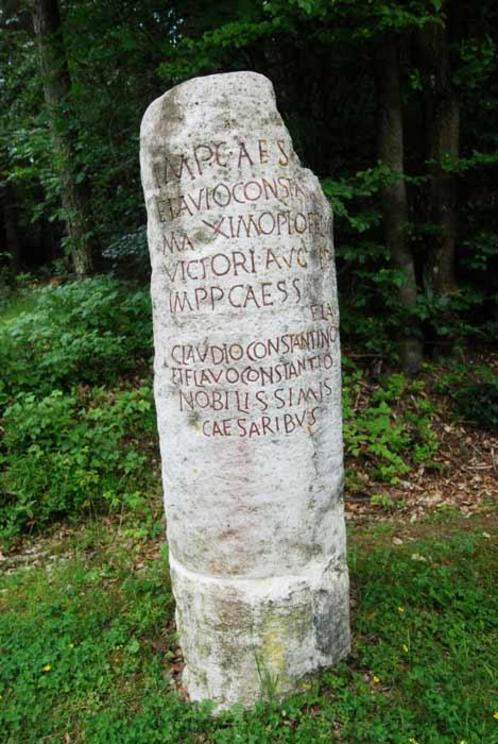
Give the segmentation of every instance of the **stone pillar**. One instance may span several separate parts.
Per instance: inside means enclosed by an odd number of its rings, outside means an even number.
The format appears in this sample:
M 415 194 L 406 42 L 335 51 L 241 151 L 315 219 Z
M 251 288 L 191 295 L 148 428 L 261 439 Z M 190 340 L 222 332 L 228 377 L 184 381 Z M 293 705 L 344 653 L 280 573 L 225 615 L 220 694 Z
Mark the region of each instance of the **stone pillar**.
M 331 210 L 315 175 L 301 166 L 278 110 L 270 81 L 250 71 L 195 78 L 172 89 L 149 105 L 141 126 L 141 170 L 148 216 L 148 236 L 151 258 L 155 348 L 155 395 L 160 437 L 170 562 L 180 639 L 186 663 L 183 680 L 192 700 L 211 699 L 220 707 L 234 703 L 253 704 L 262 693 L 290 693 L 304 674 L 336 662 L 350 649 L 348 585 L 342 493 L 343 483 L 340 358 Z

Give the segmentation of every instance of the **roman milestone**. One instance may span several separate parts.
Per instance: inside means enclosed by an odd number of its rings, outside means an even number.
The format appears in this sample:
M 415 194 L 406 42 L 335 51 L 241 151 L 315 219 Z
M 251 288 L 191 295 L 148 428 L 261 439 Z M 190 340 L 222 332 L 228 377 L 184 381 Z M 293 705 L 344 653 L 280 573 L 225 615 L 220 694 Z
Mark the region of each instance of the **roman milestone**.
M 176 604 L 176 618 L 186 664 L 183 682 L 192 700 L 211 699 L 219 709 L 238 702 L 250 707 L 270 686 L 276 695 L 294 691 L 303 675 L 339 661 L 350 649 L 348 579 L 342 494 L 343 472 L 339 323 L 330 207 L 314 174 L 301 165 L 277 108 L 270 80 L 250 71 L 195 78 L 170 90 L 148 107 L 141 126 L 141 172 L 148 217 L 148 238 L 151 256 L 155 355 L 155 395 L 161 451 L 171 573 Z

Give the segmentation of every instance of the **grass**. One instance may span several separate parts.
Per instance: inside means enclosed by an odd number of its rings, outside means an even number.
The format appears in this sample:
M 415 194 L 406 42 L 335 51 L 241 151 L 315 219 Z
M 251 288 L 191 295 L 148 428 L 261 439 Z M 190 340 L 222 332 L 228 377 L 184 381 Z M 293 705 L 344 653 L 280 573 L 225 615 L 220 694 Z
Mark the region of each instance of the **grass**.
M 181 701 L 171 685 L 170 674 L 176 641 L 172 619 L 174 607 L 167 574 L 167 554 L 156 550 L 155 543 L 135 540 L 115 527 L 94 524 L 66 537 L 43 542 L 45 553 L 0 578 L 0 740 L 6 744 L 25 742 L 89 742 L 101 744 L 208 743 L 327 742 L 423 744 L 498 743 L 497 699 L 493 699 L 493 673 L 497 661 L 492 629 L 497 610 L 491 528 L 476 518 L 452 517 L 443 524 L 424 523 L 419 535 L 412 526 L 392 525 L 352 531 L 350 539 L 354 648 L 347 662 L 303 683 L 301 692 L 286 701 L 262 701 L 253 712 L 234 710 L 213 719 L 208 706 L 195 706 Z

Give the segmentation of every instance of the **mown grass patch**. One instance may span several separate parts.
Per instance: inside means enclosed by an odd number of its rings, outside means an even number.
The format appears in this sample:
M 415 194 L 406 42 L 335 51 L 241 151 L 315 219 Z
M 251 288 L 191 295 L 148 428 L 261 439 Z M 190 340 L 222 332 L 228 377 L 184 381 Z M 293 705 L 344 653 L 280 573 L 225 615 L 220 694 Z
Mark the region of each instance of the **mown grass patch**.
M 284 701 L 263 699 L 253 712 L 234 710 L 213 719 L 208 707 L 182 703 L 170 685 L 171 654 L 176 642 L 172 620 L 174 608 L 167 572 L 167 555 L 146 559 L 147 543 L 133 543 L 119 531 L 89 526 L 78 535 L 52 547 L 53 561 L 44 556 L 43 565 L 19 568 L 0 580 L 0 729 L 4 742 L 64 741 L 110 743 L 198 742 L 234 743 L 338 741 L 407 744 L 473 744 L 498 741 L 498 722 L 492 717 L 498 706 L 493 697 L 493 672 L 497 663 L 493 632 L 497 608 L 491 530 L 472 520 L 465 520 L 465 531 L 454 521 L 451 530 L 425 524 L 422 539 L 411 528 L 409 537 L 394 545 L 391 530 L 352 532 L 350 543 L 354 644 L 352 656 L 337 668 L 303 682 L 302 692 Z

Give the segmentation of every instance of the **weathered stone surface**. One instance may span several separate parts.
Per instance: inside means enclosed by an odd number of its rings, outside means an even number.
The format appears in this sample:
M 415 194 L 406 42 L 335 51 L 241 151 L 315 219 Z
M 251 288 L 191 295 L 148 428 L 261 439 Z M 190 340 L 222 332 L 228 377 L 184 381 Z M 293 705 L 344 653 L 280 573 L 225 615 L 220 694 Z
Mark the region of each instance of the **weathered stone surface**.
M 276 106 L 272 84 L 260 74 L 241 72 L 194 79 L 174 88 L 152 103 L 143 119 L 141 133 L 142 180 L 147 205 L 155 337 L 155 392 L 160 436 L 171 567 L 180 636 L 186 662 L 184 681 L 192 699 L 212 699 L 221 707 L 238 701 L 251 706 L 268 684 L 281 692 L 291 691 L 303 674 L 337 661 L 349 651 L 348 586 L 342 494 L 343 471 L 339 337 L 331 211 L 316 177 L 300 164 Z

